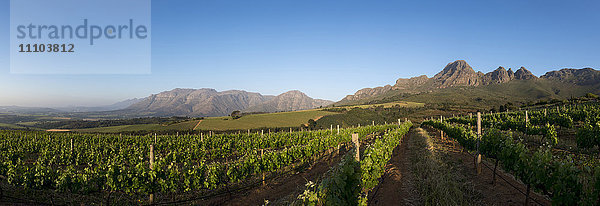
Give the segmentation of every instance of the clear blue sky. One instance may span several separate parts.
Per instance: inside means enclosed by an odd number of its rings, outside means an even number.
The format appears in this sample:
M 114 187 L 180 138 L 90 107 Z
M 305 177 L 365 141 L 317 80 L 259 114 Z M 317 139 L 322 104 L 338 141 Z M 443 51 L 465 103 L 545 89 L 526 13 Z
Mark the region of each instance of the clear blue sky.
M 393 84 L 397 78 L 421 75 L 433 76 L 449 62 L 463 58 L 476 70 L 487 72 L 500 66 L 516 68 L 523 66 L 540 76 L 547 71 L 568 67 L 575 68 L 591 67 L 600 69 L 600 3 L 596 1 L 366 1 L 254 1 L 152 0 L 152 73 L 141 75 L 33 75 L 11 74 L 9 68 L 9 0 L 0 0 L 0 74 L 0 105 L 45 106 L 78 105 L 103 105 L 134 97 L 141 97 L 175 88 L 214 88 L 220 91 L 237 89 L 274 95 L 297 88 L 312 97 L 337 101 L 361 88 Z

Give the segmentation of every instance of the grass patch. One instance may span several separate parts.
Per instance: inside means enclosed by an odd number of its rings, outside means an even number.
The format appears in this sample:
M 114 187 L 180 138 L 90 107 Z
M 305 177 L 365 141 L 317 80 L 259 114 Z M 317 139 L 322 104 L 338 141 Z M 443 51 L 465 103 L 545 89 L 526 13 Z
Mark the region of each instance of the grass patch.
M 194 120 L 167 125 L 157 124 L 145 124 L 125 125 L 105 127 L 101 127 L 82 129 L 72 129 L 72 131 L 78 132 L 101 133 L 114 133 L 125 132 L 148 131 L 173 131 L 178 130 L 185 131 L 189 131 L 193 129 L 200 130 L 227 131 L 225 130 L 241 130 L 263 128 L 294 127 L 298 127 L 302 124 L 306 124 L 309 119 L 315 119 L 329 115 L 336 114 L 338 113 L 318 110 L 303 110 L 305 111 L 283 112 L 279 113 L 257 114 L 249 115 L 236 119 L 227 116 L 225 117 L 209 117 L 202 120 Z
M 472 185 L 467 182 L 466 177 L 460 174 L 458 169 L 454 168 L 453 164 L 441 157 L 446 155 L 442 153 L 438 153 L 435 148 L 432 140 L 428 135 L 426 131 L 420 128 L 416 129 L 417 134 L 412 137 L 409 144 L 410 150 L 409 158 L 411 162 L 411 172 L 415 179 L 415 186 L 423 205 L 477 205 L 482 204 L 477 202 L 477 194 Z
M 197 130 L 213 130 L 217 131 L 232 130 L 241 130 L 257 128 L 296 127 L 307 123 L 309 119 L 317 119 L 324 116 L 332 115 L 338 113 L 318 110 L 304 110 L 302 111 L 287 112 L 247 115 L 237 119 L 233 119 L 230 117 L 212 117 L 206 118 L 198 125 Z

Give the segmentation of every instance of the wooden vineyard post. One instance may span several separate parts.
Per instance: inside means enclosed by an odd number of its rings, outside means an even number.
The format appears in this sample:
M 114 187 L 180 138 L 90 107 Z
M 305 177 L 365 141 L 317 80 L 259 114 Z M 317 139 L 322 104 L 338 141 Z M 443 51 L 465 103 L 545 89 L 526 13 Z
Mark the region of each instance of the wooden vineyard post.
M 356 161 L 360 161 L 360 154 L 359 147 L 360 149 L 359 135 L 357 133 L 353 133 L 355 134 L 352 134 L 352 142 L 354 143 L 356 152 L 355 155 L 355 159 Z
M 530 184 L 528 184 L 527 187 L 526 195 L 525 206 L 528 206 L 529 205 L 530 193 Z
M 264 134 L 264 130 L 261 130 L 261 136 L 262 138 Z
M 444 140 L 444 134 L 443 130 L 440 130 L 441 139 Z
M 405 118 L 405 122 L 409 121 L 407 120 L 409 119 Z
M 263 170 L 262 175 L 262 185 L 265 186 L 265 173 Z M 261 151 L 261 161 L 263 158 L 264 151 L 262 148 Z
M 330 131 L 332 135 L 333 133 L 333 125 L 330 125 Z
M 376 125 L 375 124 L 373 120 L 372 122 L 372 126 Z
M 546 118 L 547 114 L 547 109 L 545 107 L 544 111 L 544 115 Z
M 157 141 L 157 135 L 158 134 L 154 133 L 154 142 L 156 145 Z
M 337 126 L 337 134 L 339 134 L 340 130 L 340 128 L 338 124 Z
M 481 166 L 482 156 L 479 152 L 477 155 L 477 173 L 478 175 L 481 174 L 482 170 L 482 164 Z
M 469 113 L 469 118 L 472 119 L 472 113 Z
M 212 131 L 209 131 L 209 137 L 212 137 Z
M 498 157 L 496 157 L 496 160 L 493 173 L 493 179 L 492 184 L 495 185 L 496 183 L 496 174 L 497 168 L 499 161 Z
M 290 133 L 292 133 L 292 128 L 290 128 Z
M 401 121 L 402 120 L 398 119 L 398 125 L 401 125 Z
M 481 136 L 481 130 L 482 132 L 481 123 L 481 114 L 479 111 L 477 114 L 477 148 L 475 164 L 476 166 L 478 176 L 481 172 L 481 164 L 480 166 L 481 160 L 481 155 L 479 151 Z
M 250 129 L 248 129 L 247 133 L 248 131 L 248 135 L 250 135 Z
M 528 115 L 528 111 L 525 111 L 525 119 L 526 126 L 527 128 L 528 119 L 529 121 Z
M 271 134 L 271 129 L 269 129 L 268 132 L 268 134 Z
M 358 124 L 358 127 L 360 127 L 360 124 Z
M 73 138 L 71 138 L 70 141 L 70 151 L 72 155 L 73 153 Z
M 154 157 L 153 146 L 151 143 L 150 148 L 150 153 L 149 157 L 150 161 L 150 169 L 153 170 L 154 166 Z M 154 193 L 152 192 L 149 197 L 149 200 L 152 205 L 154 202 Z

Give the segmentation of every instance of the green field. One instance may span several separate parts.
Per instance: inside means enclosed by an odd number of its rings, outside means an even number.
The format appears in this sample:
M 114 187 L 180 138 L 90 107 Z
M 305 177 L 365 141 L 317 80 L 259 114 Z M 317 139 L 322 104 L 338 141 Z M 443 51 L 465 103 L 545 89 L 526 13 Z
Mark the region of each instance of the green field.
M 1 123 L 0 124 L 0 128 L 15 129 L 25 129 L 25 127 L 13 124 Z
M 143 131 L 156 131 L 179 130 L 192 130 L 199 120 L 193 120 L 191 121 L 183 122 L 170 125 L 152 124 L 148 124 L 126 125 L 106 127 L 91 128 L 83 129 L 75 129 L 71 131 L 79 132 L 91 132 L 114 133 L 120 132 Z
M 80 132 L 89 132 L 112 133 L 124 132 L 145 131 L 187 130 L 191 130 L 195 128 L 197 130 L 212 130 L 216 131 L 233 130 L 242 130 L 258 128 L 292 127 L 297 127 L 308 122 L 309 119 L 316 119 L 323 116 L 337 114 L 333 112 L 314 110 L 306 110 L 302 111 L 261 114 L 256 114 L 244 116 L 238 119 L 233 119 L 227 116 L 223 117 L 209 117 L 202 120 L 196 120 L 173 124 L 171 125 L 149 124 L 126 125 L 116 126 L 81 129 L 75 129 L 71 131 Z M 199 125 L 197 123 L 201 121 Z
M 269 127 L 267 128 L 282 127 L 298 127 L 302 124 L 307 123 L 309 119 L 316 119 L 323 116 L 331 115 L 337 113 L 318 110 L 304 110 L 302 111 L 286 112 L 250 115 L 244 116 L 238 119 L 233 119 L 230 117 L 213 117 L 204 119 L 196 129 L 201 130 L 243 130 L 247 129 Z

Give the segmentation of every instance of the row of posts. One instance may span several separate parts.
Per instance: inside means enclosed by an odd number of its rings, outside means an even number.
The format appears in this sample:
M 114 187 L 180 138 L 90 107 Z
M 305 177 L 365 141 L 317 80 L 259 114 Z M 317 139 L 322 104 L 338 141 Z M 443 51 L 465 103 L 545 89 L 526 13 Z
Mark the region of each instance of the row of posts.
M 481 116 L 481 112 L 477 112 L 477 135 L 476 154 L 474 158 L 474 165 L 476 169 L 477 175 L 480 175 L 482 172 L 482 156 L 480 152 L 480 144 L 482 135 Z M 492 184 L 496 185 L 496 173 L 499 160 L 497 158 L 496 160 L 493 172 L 493 177 Z M 531 185 L 529 184 L 527 185 L 526 196 L 525 205 L 529 204 Z M 525 112 L 525 124 L 527 125 L 528 121 L 529 121 L 527 109 Z M 544 109 L 544 116 L 547 116 L 547 111 L 548 110 Z M 441 131 L 441 136 L 444 140 L 443 131 Z M 440 121 L 443 121 L 443 117 L 441 115 L 440 117 Z M 469 114 L 470 118 L 472 118 L 472 114 L 470 112 Z M 557 111 L 559 111 L 559 107 L 557 105 Z

